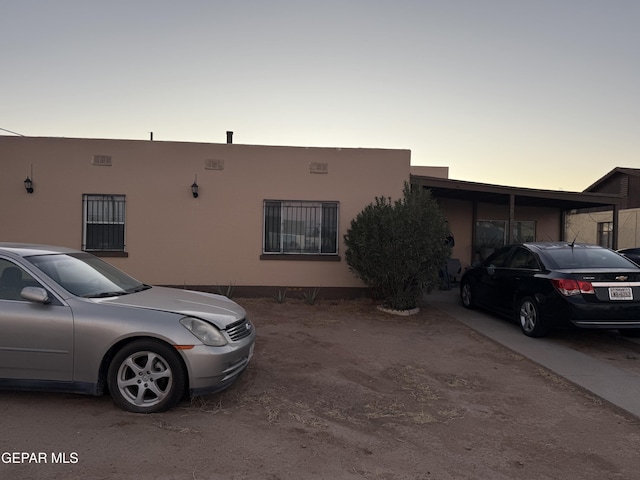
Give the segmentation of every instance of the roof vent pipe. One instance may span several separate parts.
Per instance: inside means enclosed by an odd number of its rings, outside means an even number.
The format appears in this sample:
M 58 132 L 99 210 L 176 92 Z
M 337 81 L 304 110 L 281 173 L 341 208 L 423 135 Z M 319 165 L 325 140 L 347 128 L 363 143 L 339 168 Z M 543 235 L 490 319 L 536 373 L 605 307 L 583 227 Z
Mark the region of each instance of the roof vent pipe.
M 233 131 L 228 131 L 226 132 L 227 140 L 227 144 L 232 144 L 233 142 Z

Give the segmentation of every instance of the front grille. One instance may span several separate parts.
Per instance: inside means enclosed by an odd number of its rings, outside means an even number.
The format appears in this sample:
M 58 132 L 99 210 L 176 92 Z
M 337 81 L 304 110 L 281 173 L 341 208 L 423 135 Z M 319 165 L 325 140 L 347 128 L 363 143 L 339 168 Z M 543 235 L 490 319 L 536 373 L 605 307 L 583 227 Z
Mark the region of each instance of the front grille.
M 228 326 L 226 329 L 227 334 L 228 334 L 232 341 L 238 341 L 250 335 L 253 329 L 253 326 L 249 320 L 245 318 Z

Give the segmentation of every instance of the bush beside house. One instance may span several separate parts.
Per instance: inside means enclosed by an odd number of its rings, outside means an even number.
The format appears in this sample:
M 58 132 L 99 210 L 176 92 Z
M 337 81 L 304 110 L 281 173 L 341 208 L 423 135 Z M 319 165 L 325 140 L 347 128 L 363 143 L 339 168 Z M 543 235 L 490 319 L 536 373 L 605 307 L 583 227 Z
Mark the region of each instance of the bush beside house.
M 347 247 L 345 257 L 351 271 L 371 288 L 378 297 L 382 299 L 385 307 L 396 310 L 408 310 L 416 308 L 423 293 L 430 291 L 439 284 L 439 273 L 452 252 L 445 240 L 448 233 L 447 223 L 437 203 L 427 189 L 411 187 L 405 183 L 403 198 L 394 202 L 390 198 L 378 197 L 353 219 L 344 239 Z

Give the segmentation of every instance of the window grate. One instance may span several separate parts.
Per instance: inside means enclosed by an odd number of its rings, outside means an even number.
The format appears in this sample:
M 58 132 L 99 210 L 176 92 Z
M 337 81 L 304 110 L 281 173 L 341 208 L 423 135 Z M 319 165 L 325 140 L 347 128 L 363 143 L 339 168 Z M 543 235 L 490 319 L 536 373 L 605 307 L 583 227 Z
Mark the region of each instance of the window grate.
M 334 255 L 338 253 L 338 202 L 304 202 L 265 201 L 264 206 L 264 234 L 263 253 L 293 254 L 329 254 Z
M 83 249 L 89 251 L 124 251 L 125 247 L 125 195 L 93 195 L 85 194 L 83 198 L 83 210 L 84 214 L 83 229 Z

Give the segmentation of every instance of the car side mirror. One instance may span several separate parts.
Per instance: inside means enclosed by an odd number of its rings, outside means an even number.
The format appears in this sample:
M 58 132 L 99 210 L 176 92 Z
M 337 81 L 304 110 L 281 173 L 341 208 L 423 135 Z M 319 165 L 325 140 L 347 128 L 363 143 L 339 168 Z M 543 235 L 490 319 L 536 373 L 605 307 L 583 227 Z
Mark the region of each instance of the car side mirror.
M 489 275 L 494 275 L 495 273 L 495 266 L 493 265 L 491 265 L 487 267 L 487 271 Z
M 39 287 L 24 287 L 21 292 L 21 297 L 26 300 L 38 303 L 45 304 L 49 303 L 50 301 L 47 291 L 43 288 Z

